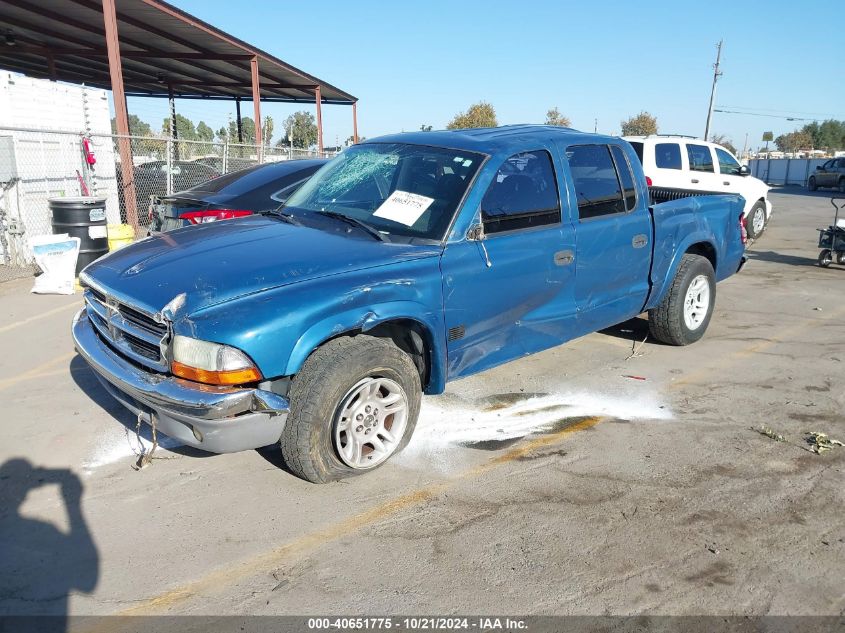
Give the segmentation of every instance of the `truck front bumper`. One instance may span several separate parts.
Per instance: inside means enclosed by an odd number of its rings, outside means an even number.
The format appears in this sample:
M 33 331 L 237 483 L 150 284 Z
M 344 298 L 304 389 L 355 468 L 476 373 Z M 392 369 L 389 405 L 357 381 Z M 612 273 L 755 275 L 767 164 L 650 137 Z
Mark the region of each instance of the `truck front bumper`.
M 289 412 L 289 401 L 284 397 L 269 391 L 256 388 L 222 387 L 201 384 L 144 370 L 119 355 L 99 337 L 83 308 L 74 318 L 72 332 L 75 348 L 91 367 L 110 394 L 147 424 L 152 424 L 153 418 L 159 431 L 189 446 L 215 453 L 225 453 L 251 449 L 272 444 L 279 440 Z

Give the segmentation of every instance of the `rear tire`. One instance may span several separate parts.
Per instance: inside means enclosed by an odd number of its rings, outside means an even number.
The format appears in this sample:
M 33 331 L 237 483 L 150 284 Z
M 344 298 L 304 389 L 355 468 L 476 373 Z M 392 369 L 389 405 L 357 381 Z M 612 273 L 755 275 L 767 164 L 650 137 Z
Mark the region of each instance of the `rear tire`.
M 716 290 L 715 275 L 710 261 L 702 256 L 687 253 L 683 255 L 681 262 L 674 279 L 658 307 L 649 310 L 649 331 L 654 338 L 663 343 L 679 346 L 687 345 L 697 341 L 703 336 L 709 324 L 715 302 Z
M 291 408 L 280 441 L 283 459 L 292 473 L 310 482 L 325 483 L 364 473 L 380 466 L 406 446 L 414 431 L 421 405 L 421 388 L 420 375 L 411 357 L 388 340 L 365 335 L 342 337 L 330 341 L 312 353 L 292 381 L 289 393 Z M 364 407 L 368 402 L 370 406 L 365 413 Z
M 766 209 L 763 201 L 758 201 L 748 213 L 746 230 L 749 238 L 754 239 L 758 239 L 762 234 L 765 229 L 766 221 Z
M 808 190 L 811 191 L 815 191 L 818 189 L 815 178 L 811 176 L 808 181 Z
M 832 252 L 828 249 L 823 249 L 820 253 L 818 257 L 818 266 L 826 268 L 830 266 L 832 262 Z

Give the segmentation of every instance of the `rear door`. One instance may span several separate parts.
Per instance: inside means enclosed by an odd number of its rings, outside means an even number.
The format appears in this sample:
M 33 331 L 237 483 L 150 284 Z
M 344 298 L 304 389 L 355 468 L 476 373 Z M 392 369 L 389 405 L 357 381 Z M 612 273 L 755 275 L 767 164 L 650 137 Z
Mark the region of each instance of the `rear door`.
M 720 193 L 723 188 L 716 172 L 714 157 L 710 146 L 703 144 L 685 142 L 687 165 L 686 175 L 689 181 L 689 190 L 704 194 L 711 193 Z
M 474 373 L 520 356 L 559 344 L 572 336 L 571 322 L 574 318 L 574 233 L 567 214 L 562 221 L 555 159 L 546 148 L 512 155 L 501 163 L 483 198 L 480 211 L 486 239 L 451 242 L 446 247 L 441 260 L 444 297 L 444 317 L 448 332 L 448 375 L 450 379 Z
M 628 153 L 618 144 L 582 144 L 568 146 L 565 153 L 569 163 L 573 196 L 577 201 L 575 302 L 577 307 L 579 335 L 621 322 L 638 314 L 645 303 L 649 289 L 648 281 L 651 258 L 651 223 L 646 200 L 641 200 Z

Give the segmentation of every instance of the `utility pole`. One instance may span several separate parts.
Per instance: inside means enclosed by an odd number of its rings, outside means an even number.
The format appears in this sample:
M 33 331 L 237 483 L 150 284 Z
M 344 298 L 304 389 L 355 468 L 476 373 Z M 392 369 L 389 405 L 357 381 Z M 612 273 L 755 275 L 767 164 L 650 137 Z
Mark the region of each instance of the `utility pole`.
M 594 121 L 594 133 L 597 133 L 597 118 L 595 118 Z
M 717 58 L 714 67 L 714 73 L 712 85 L 709 105 L 704 137 L 704 141 L 707 141 L 709 136 L 711 119 L 713 111 L 715 94 L 717 81 L 724 74 L 719 71 L 720 65 L 720 58 L 723 40 L 720 40 L 717 46 Z

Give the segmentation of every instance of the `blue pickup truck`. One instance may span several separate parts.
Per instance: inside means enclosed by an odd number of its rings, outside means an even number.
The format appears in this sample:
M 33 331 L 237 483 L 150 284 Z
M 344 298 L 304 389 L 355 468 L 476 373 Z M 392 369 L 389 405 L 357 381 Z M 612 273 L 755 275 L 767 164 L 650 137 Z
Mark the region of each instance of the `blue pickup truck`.
M 651 205 L 641 166 L 629 143 L 619 138 L 544 126 L 509 126 L 498 128 L 389 135 L 353 146 L 325 165 L 276 212 L 186 228 L 138 242 L 90 264 L 81 275 L 86 304 L 73 321 L 74 344 L 111 394 L 144 421 L 185 444 L 213 452 L 231 452 L 279 443 L 288 468 L 312 483 L 336 480 L 378 467 L 410 441 L 424 394 L 438 394 L 451 381 L 554 346 L 648 312 L 651 336 L 670 345 L 687 345 L 703 336 L 713 312 L 717 282 L 741 269 L 745 248 L 742 197 L 725 195 L 698 197 Z

